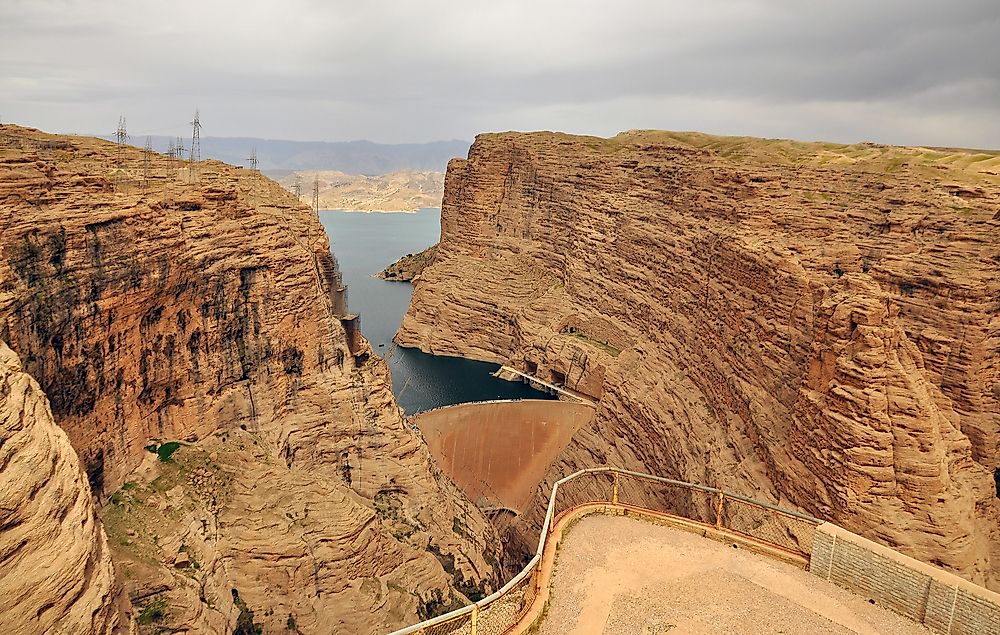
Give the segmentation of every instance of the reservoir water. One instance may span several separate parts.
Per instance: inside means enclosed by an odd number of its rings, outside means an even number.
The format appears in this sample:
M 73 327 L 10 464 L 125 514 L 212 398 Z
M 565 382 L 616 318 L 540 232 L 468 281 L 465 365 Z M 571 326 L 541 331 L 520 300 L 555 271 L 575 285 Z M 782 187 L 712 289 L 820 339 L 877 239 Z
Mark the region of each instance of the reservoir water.
M 430 355 L 417 350 L 393 346 L 392 339 L 409 304 L 412 288 L 409 283 L 385 281 L 372 276 L 403 255 L 419 252 L 437 242 L 440 232 L 440 209 L 428 208 L 412 214 L 396 213 L 389 214 L 336 211 L 320 211 L 320 219 L 328 234 L 344 280 L 347 285 L 350 311 L 361 314 L 362 331 L 376 353 L 384 358 L 391 350 L 388 360 L 396 400 L 408 415 L 449 404 L 496 399 L 543 398 L 548 396 L 523 384 L 501 380 L 491 376 L 500 365 L 450 357 Z

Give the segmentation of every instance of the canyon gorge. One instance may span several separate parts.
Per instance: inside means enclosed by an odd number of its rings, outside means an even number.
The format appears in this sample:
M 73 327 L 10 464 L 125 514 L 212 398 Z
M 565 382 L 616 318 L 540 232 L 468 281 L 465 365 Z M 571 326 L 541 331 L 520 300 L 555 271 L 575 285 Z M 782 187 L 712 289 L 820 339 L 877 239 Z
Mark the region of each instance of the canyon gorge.
M 559 409 L 554 402 L 466 406 L 405 419 L 391 388 L 389 367 L 365 340 L 318 214 L 263 174 L 213 161 L 188 162 L 104 141 L 1 125 L 0 146 L 0 513 L 0 625 L 15 633 L 383 633 L 476 600 L 498 589 L 533 548 L 552 482 L 578 468 L 611 465 L 723 488 L 805 511 L 993 589 L 1000 587 L 1000 506 L 994 481 L 1000 467 L 1000 154 L 967 150 L 811 143 L 634 130 L 609 139 L 550 133 L 480 134 L 466 159 L 453 159 L 446 173 L 439 245 L 402 258 L 379 276 L 414 283 L 414 295 L 395 340 L 403 347 L 502 364 L 573 392 L 585 403 Z M 473 451 L 459 463 L 439 460 L 462 437 Z M 488 491 L 493 472 L 510 487 Z M 493 507 L 492 523 L 474 501 Z M 53 563 L 38 579 L 35 562 Z
M 91 138 L 52 135 L 8 124 L 0 126 L 0 326 L 3 402 L 0 454 L 4 500 L 0 572 L 4 632 L 42 633 L 65 623 L 71 632 L 232 632 L 373 633 L 388 631 L 493 591 L 501 581 L 499 542 L 487 520 L 435 466 L 418 433 L 405 423 L 390 389 L 387 367 L 371 350 L 346 307 L 345 294 L 327 236 L 312 210 L 262 174 L 212 161 L 186 162 Z M 29 558 L 59 561 L 61 571 L 35 593 L 23 592 L 25 564 Z M 72 520 L 76 529 L 69 535 L 50 519 Z
M 446 177 L 439 244 L 431 261 L 416 277 L 414 295 L 395 341 L 433 353 L 498 362 L 598 399 L 596 418 L 576 431 L 536 489 L 533 502 L 507 537 L 509 548 L 530 552 L 553 481 L 579 468 L 608 464 L 724 488 L 805 511 L 992 588 L 1000 588 L 1000 514 L 994 476 L 1000 462 L 1000 154 L 986 151 L 799 142 L 634 130 L 609 139 L 550 133 L 480 134 L 466 158 L 451 161 Z

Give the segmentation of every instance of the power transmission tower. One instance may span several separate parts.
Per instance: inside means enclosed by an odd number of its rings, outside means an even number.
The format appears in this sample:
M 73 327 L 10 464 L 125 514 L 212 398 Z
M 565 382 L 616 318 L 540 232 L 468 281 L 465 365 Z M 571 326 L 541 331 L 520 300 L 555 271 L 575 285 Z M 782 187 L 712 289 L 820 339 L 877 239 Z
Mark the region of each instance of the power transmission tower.
M 144 149 L 143 162 L 143 187 L 144 191 L 148 189 L 148 184 L 150 176 L 150 171 L 152 151 L 152 141 L 151 136 L 147 136 Z
M 302 189 L 301 176 L 298 174 L 296 174 L 294 186 L 294 193 L 297 199 L 301 200 L 302 193 Z
M 182 137 L 176 137 L 176 144 L 175 148 L 176 152 L 176 159 L 183 161 L 184 155 L 186 149 L 184 146 Z
M 168 143 L 167 156 L 172 159 L 176 158 L 177 153 L 175 141 L 171 138 Z
M 125 146 L 129 138 L 126 129 L 126 121 L 124 116 L 120 116 L 118 127 L 115 135 L 117 147 L 117 154 L 115 170 L 115 179 L 116 189 L 121 182 L 124 171 L 124 166 Z
M 252 147 L 250 155 L 248 159 L 250 169 L 256 171 L 257 171 L 258 167 L 258 161 L 256 149 Z
M 313 208 L 317 215 L 319 214 L 319 183 L 318 174 L 314 176 L 313 193 Z
M 200 153 L 200 132 L 201 128 L 199 112 L 197 108 L 193 122 L 190 122 L 193 127 L 191 147 L 190 150 L 190 161 L 195 164 L 201 160 Z

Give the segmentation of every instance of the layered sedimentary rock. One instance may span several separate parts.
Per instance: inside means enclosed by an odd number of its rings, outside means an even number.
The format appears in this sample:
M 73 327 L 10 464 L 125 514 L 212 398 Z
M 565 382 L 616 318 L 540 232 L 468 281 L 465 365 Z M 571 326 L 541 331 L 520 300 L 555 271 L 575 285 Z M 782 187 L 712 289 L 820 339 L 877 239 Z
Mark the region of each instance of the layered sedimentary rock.
M 0 632 L 21 634 L 70 633 L 118 634 L 130 632 L 131 622 L 127 597 L 117 580 L 106 537 L 93 505 L 90 488 L 76 455 L 65 433 L 54 424 L 48 403 L 38 384 L 22 370 L 19 359 L 4 343 L 0 341 L 0 500 L 4 501 L 0 509 Z
M 258 174 L 209 161 L 193 165 L 91 139 L 53 136 L 13 126 L 0 126 L 0 332 L 47 394 L 57 423 L 66 431 L 101 502 L 114 557 L 124 570 L 141 628 L 225 634 L 248 621 L 270 631 L 370 633 L 390 629 L 496 586 L 496 543 L 486 520 L 433 466 L 419 435 L 405 425 L 390 392 L 386 365 L 370 351 L 347 312 L 341 280 L 324 231 L 314 214 L 275 183 Z M 452 519 L 468 518 L 458 533 Z
M 573 469 L 606 463 L 712 484 L 798 507 L 981 583 L 1000 584 L 1000 541 L 993 471 L 1000 466 L 1000 241 L 1000 156 L 990 152 L 791 142 L 635 131 L 608 140 L 547 133 L 482 135 L 465 159 L 449 165 L 442 214 L 442 238 L 434 262 L 421 276 L 396 340 L 427 351 L 495 360 L 601 399 L 595 422 L 578 431 L 538 491 L 534 521 L 554 478 Z

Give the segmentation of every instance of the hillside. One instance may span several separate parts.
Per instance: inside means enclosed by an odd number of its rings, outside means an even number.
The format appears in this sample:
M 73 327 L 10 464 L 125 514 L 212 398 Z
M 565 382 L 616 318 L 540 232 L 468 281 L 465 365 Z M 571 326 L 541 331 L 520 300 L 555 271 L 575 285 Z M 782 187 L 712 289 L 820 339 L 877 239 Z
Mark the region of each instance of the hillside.
M 352 175 L 334 171 L 305 170 L 274 177 L 280 184 L 293 193 L 297 181 L 301 189 L 301 201 L 312 204 L 315 179 L 319 179 L 319 199 L 320 209 L 332 209 L 391 212 L 402 211 L 408 212 L 431 207 L 440 207 L 443 193 L 444 172 L 419 172 L 407 171 L 375 176 Z
M 30 496 L 11 497 L 6 515 L 89 519 L 91 491 L 96 498 L 114 565 L 132 602 L 140 633 L 189 632 L 230 635 L 238 625 L 256 624 L 266 632 L 347 633 L 382 633 L 497 587 L 495 534 L 479 511 L 435 471 L 420 436 L 405 425 L 391 393 L 387 369 L 347 317 L 341 281 L 324 229 L 311 210 L 261 174 L 208 160 L 192 166 L 94 139 L 53 135 L 4 124 L 0 135 L 0 334 L 47 397 L 55 421 L 65 432 L 84 472 L 65 451 L 51 455 L 68 466 L 56 478 L 40 479 Z M 74 535 L 73 553 L 44 544 L 45 534 L 0 533 L 0 553 L 34 552 L 36 569 L 55 572 L 63 566 L 68 579 L 58 588 L 96 595 L 93 615 L 114 623 L 104 534 L 85 522 Z M 0 595 L 20 603 L 0 613 L 0 630 L 11 632 L 18 615 L 39 614 L 71 598 L 15 593 L 25 579 L 0 577 Z M 4 462 L 4 480 L 19 483 L 33 476 L 31 461 Z M 59 558 L 91 553 L 90 564 L 74 569 Z M 3 354 L 4 374 L 18 372 L 17 362 Z M 47 632 L 39 621 L 16 632 Z M 33 395 L 35 411 L 44 410 L 42 394 Z M 454 517 L 463 517 L 462 532 L 455 532 Z M 70 490 L 74 473 L 83 483 Z M 76 495 L 76 508 L 63 502 Z
M 983 584 L 1000 587 L 1000 517 L 993 473 L 1000 467 L 1000 190 L 1000 153 L 718 137 L 694 133 L 635 131 L 607 139 L 548 133 L 480 135 L 465 159 L 449 163 L 442 212 L 442 238 L 432 264 L 422 272 L 396 341 L 431 352 L 497 361 L 600 399 L 596 420 L 576 433 L 538 490 L 533 511 L 521 519 L 521 538 L 529 550 L 553 480 L 580 467 L 609 464 L 711 485 L 794 506 Z

